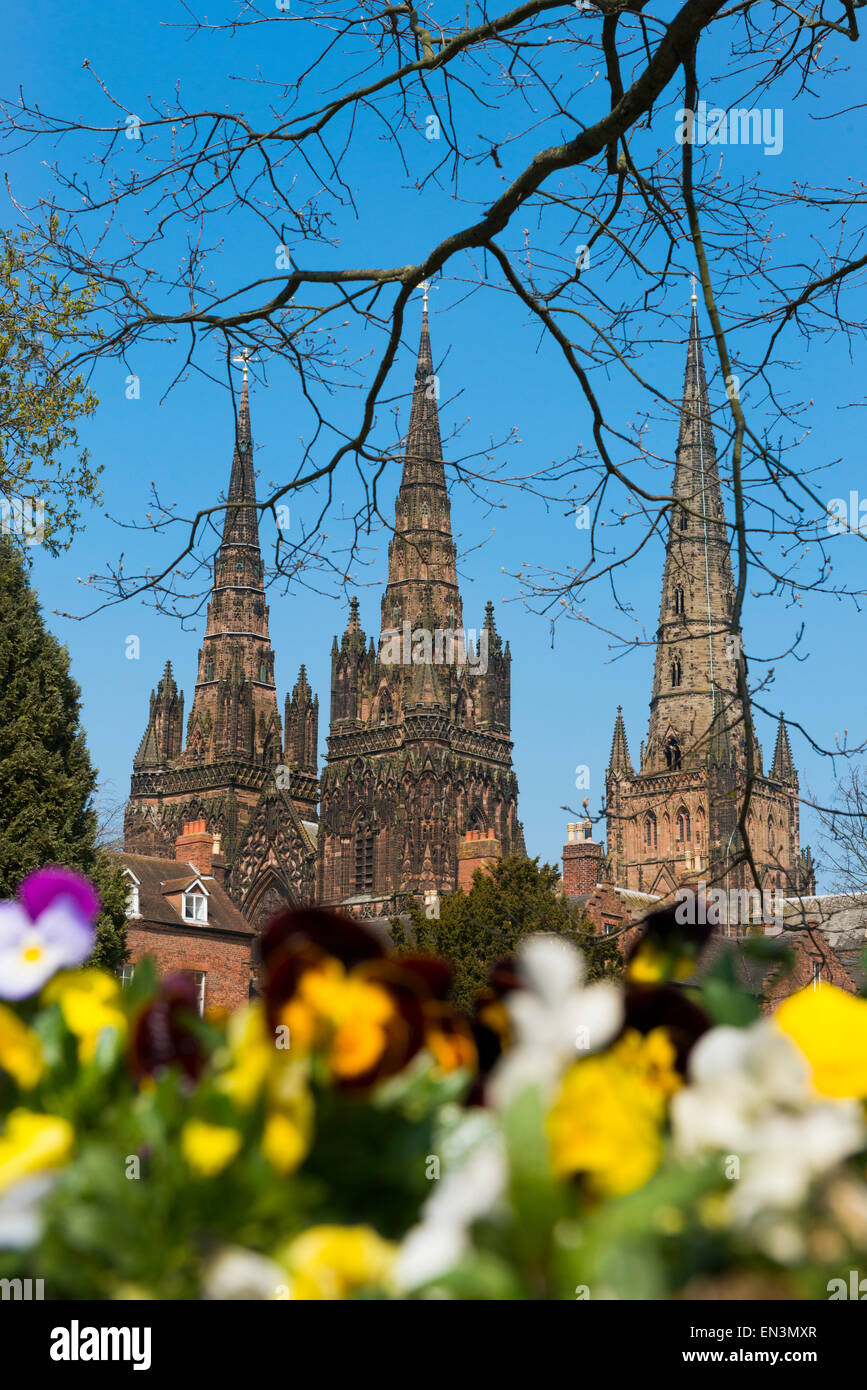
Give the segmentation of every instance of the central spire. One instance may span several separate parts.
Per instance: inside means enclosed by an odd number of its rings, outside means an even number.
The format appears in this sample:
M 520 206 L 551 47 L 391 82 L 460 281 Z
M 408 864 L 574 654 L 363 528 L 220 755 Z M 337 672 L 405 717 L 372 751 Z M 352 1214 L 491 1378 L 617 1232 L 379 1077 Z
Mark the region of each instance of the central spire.
M 642 765 L 642 772 L 669 771 L 736 756 L 741 716 L 736 697 L 737 665 L 741 642 L 730 630 L 734 593 L 728 535 L 712 426 L 694 290 L 673 490 L 673 500 L 663 579 L 648 741 Z
M 415 625 L 425 612 L 441 628 L 461 628 L 462 610 L 456 572 L 456 547 L 451 533 L 450 506 L 446 485 L 438 414 L 439 380 L 433 369 L 427 306 L 424 305 L 409 426 L 406 441 L 401 484 L 396 502 L 394 534 L 389 546 L 389 572 L 381 610 L 382 630 L 399 629 L 405 620 Z

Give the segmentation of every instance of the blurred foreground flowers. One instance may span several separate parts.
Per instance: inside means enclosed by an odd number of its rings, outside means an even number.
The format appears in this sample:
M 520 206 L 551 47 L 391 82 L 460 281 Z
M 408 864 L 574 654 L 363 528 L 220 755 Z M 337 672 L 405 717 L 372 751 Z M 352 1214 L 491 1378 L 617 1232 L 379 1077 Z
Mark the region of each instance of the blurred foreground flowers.
M 867 1001 L 828 986 L 796 994 L 765 1018 L 721 968 L 712 967 L 700 987 L 687 983 L 705 942 L 662 912 L 650 920 L 620 982 L 586 983 L 581 954 L 554 935 L 527 938 L 515 959 L 497 966 L 472 1019 L 449 1004 L 450 970 L 438 959 L 389 955 L 364 928 L 333 913 L 309 909 L 279 914 L 262 933 L 262 996 L 226 1020 L 198 1018 L 192 988 L 182 976 L 159 981 L 145 961 L 129 987 L 85 965 L 98 901 L 87 884 L 60 869 L 28 879 L 18 904 L 0 904 L 0 1276 L 41 1278 L 49 1298 L 329 1299 L 425 1297 L 547 1299 L 707 1297 L 747 1282 L 752 1296 L 825 1298 L 829 1284 L 867 1260 Z M 760 939 L 743 946 L 767 956 L 773 945 Z

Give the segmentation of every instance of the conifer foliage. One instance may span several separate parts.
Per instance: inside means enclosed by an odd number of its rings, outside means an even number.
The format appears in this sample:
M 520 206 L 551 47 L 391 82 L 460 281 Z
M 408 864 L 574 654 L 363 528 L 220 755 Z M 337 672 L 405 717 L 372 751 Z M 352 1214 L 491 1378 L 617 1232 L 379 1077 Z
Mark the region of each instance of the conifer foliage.
M 497 861 L 489 870 L 476 870 L 469 893 L 459 890 L 438 900 L 438 916 L 431 919 L 417 903 L 411 903 L 403 919 L 391 919 L 392 937 L 397 947 L 438 954 L 455 968 L 453 1001 L 469 1010 L 485 985 L 489 966 L 512 956 L 522 938 L 535 933 L 560 933 L 581 949 L 587 964 L 587 979 L 620 974 L 621 956 L 615 941 L 596 935 L 590 922 L 566 898 L 560 889 L 560 877 L 556 868 L 522 856 L 507 856 Z
M 119 964 L 125 955 L 125 880 L 97 839 L 97 816 L 93 806 L 96 778 L 79 720 L 80 690 L 70 675 L 68 652 L 46 628 L 22 559 L 9 541 L 0 538 L 0 809 L 0 899 L 11 899 L 25 874 L 50 863 L 76 869 L 95 882 L 103 902 L 94 960 L 110 968 Z

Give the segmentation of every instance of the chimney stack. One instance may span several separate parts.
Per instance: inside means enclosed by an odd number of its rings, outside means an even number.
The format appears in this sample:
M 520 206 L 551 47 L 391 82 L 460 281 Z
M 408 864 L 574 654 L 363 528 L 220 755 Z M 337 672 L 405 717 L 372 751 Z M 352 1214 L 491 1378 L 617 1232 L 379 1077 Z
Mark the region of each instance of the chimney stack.
M 588 818 L 582 822 L 568 824 L 567 829 L 567 842 L 563 848 L 563 890 L 567 896 L 592 892 L 598 885 L 602 846 L 592 840 L 592 822 Z
M 191 863 L 198 873 L 208 878 L 213 874 L 214 837 L 206 830 L 206 823 L 203 819 L 184 823 L 182 834 L 176 838 L 176 860 Z
M 502 857 L 502 847 L 492 828 L 486 832 L 470 830 L 463 836 L 458 846 L 458 888 L 466 893 L 470 891 L 475 870 L 490 868 Z

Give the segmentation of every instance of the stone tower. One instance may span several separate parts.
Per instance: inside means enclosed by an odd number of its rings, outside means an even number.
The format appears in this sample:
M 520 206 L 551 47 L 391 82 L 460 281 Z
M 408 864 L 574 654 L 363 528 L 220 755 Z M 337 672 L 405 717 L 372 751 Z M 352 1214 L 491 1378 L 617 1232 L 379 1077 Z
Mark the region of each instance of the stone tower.
M 245 371 L 221 542 L 214 559 L 213 579 L 193 698 L 183 748 L 183 705 L 169 663 L 151 699 L 148 724 L 133 764 L 130 799 L 125 818 L 125 849 L 172 858 L 184 823 L 204 820 L 209 834 L 219 836 L 229 891 L 249 921 L 255 923 L 281 902 L 311 901 L 315 892 L 318 701 L 312 696 L 303 666 L 292 696 L 286 703 L 286 747 L 284 751 L 260 551 L 248 390 Z
M 491 602 L 480 629 L 465 631 L 442 452 L 427 312 L 424 308 L 412 404 L 377 642 L 362 631 L 357 600 L 352 600 L 346 630 L 332 648 L 331 717 L 327 761 L 321 780 L 319 893 L 322 903 L 348 902 L 357 911 L 373 916 L 393 911 L 411 893 L 419 900 L 456 889 L 460 842 L 469 830 L 495 841 L 504 855 L 525 852 L 517 811 L 517 782 L 512 769 L 510 727 L 510 651 L 497 632 Z
M 731 630 L 735 589 L 694 295 L 681 417 L 672 491 L 673 498 L 664 566 L 647 742 L 642 744 L 638 772 L 633 769 L 622 714 L 618 708 L 606 778 L 608 865 L 611 882 L 622 887 L 664 895 L 687 881 L 738 889 L 755 887 L 749 865 L 736 862 L 741 848 L 737 823 L 746 787 L 746 733 L 737 688 L 738 661 L 742 654 L 740 634 Z M 748 813 L 749 840 L 764 888 L 785 894 L 814 891 L 808 850 L 802 857 L 799 843 L 798 784 L 782 714 L 771 772 L 763 775 L 761 748 L 754 742 L 755 778 Z

